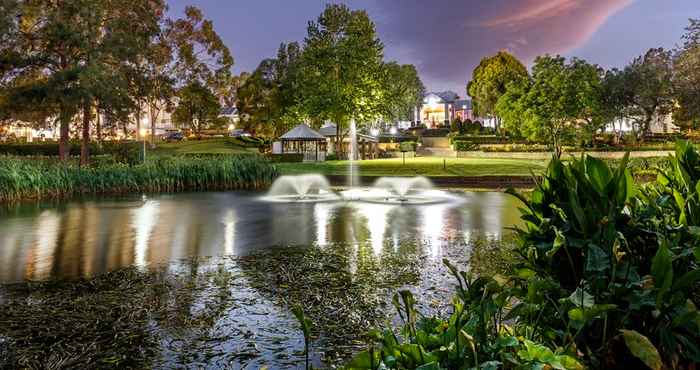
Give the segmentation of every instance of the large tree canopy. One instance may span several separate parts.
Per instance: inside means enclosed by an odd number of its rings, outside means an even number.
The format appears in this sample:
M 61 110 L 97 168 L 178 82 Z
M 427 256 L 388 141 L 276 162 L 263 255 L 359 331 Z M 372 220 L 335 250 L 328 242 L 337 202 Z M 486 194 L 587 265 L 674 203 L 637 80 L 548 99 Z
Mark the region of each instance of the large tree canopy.
M 421 105 L 425 92 L 425 88 L 420 78 L 416 69 L 413 65 L 401 65 L 395 62 L 391 62 L 384 65 L 385 73 L 384 77 L 386 96 L 386 103 L 383 115 L 385 119 L 394 122 L 402 120 L 409 120 L 413 112 L 412 111 L 414 107 Z
M 496 105 L 500 97 L 506 93 L 508 84 L 512 82 L 520 80 L 528 75 L 527 69 L 517 58 L 505 51 L 500 51 L 494 56 L 483 58 L 472 74 L 472 79 L 467 86 L 467 93 L 472 97 L 474 105 L 474 111 L 477 115 L 484 116 L 496 116 Z
M 223 122 L 218 118 L 221 107 L 217 98 L 208 87 L 198 82 L 194 82 L 181 88 L 178 92 L 179 102 L 172 115 L 172 119 L 176 124 L 190 128 L 197 134 L 201 133 L 202 129 L 207 127 L 218 126 Z
M 365 11 L 351 10 L 346 5 L 328 5 L 316 22 L 310 22 L 307 30 L 302 57 L 303 71 L 301 75 L 300 92 L 304 109 L 310 116 L 332 120 L 340 126 L 354 119 L 360 122 L 367 122 L 379 117 L 384 104 L 385 94 L 383 87 L 383 46 L 378 37 L 375 26 Z
M 695 129 L 700 128 L 700 20 L 691 19 L 690 24 L 686 29 L 686 33 L 683 37 L 684 43 L 683 47 L 678 51 L 674 61 L 673 83 L 674 97 L 676 103 L 673 114 L 676 124 L 682 127 Z
M 145 0 L 65 0 L 60 2 L 45 0 L 15 1 L 9 6 L 3 2 L 3 8 L 9 8 L 12 18 L 3 17 L 0 25 L 7 33 L 2 36 L 4 42 L 0 46 L 3 86 L 10 89 L 3 93 L 5 103 L 21 110 L 40 104 L 55 108 L 60 121 L 60 151 L 62 160 L 66 158 L 70 122 L 79 111 L 82 115 L 83 147 L 80 161 L 86 164 L 88 155 L 87 148 L 93 106 L 96 101 L 107 101 L 117 110 L 128 110 L 130 105 L 129 89 L 141 75 L 135 69 L 148 47 L 153 35 L 159 31 L 159 20 L 165 10 L 165 4 L 161 1 Z
M 573 134 L 575 128 L 583 136 L 582 140 L 589 140 L 608 120 L 608 110 L 604 109 L 602 77 L 603 73 L 601 68 L 576 58 L 567 62 L 563 57 L 546 55 L 535 59 L 531 78 L 519 78 L 508 84 L 506 91 L 499 100 L 496 106 L 496 113 L 504 119 L 506 127 L 532 140 L 549 142 L 556 154 L 561 156 L 561 148 L 564 139 Z
M 623 109 L 623 115 L 631 121 L 637 133 L 641 137 L 649 132 L 651 124 L 657 115 L 664 115 L 670 112 L 673 106 L 672 83 L 673 69 L 671 53 L 661 48 L 651 49 L 644 55 L 637 58 L 622 71 L 623 84 L 626 85 L 628 102 Z

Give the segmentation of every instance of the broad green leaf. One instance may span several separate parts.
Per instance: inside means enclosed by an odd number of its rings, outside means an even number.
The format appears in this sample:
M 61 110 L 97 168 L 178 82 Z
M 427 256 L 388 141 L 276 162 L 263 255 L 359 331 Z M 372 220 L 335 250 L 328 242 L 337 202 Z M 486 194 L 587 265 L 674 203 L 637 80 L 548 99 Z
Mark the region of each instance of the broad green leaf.
M 552 248 L 548 251 L 546 253 L 547 257 L 552 258 L 557 252 L 561 247 L 565 246 L 566 242 L 566 238 L 565 237 L 561 231 L 557 229 L 555 229 L 555 233 L 556 235 L 553 244 Z
M 587 174 L 592 184 L 595 189 L 600 195 L 604 195 L 606 188 L 612 177 L 612 173 L 606 164 L 601 160 L 587 155 L 586 160 L 586 164 Z
M 563 367 L 567 370 L 582 370 L 585 368 L 576 358 L 566 355 L 562 355 L 560 356 L 559 357 L 559 361 Z
M 660 246 L 656 254 L 652 260 L 651 273 L 654 280 L 654 284 L 659 290 L 657 298 L 657 305 L 659 305 L 664 294 L 671 288 L 673 280 L 673 274 L 672 257 L 671 252 L 668 248 L 665 241 L 661 241 Z
M 380 351 L 374 351 L 372 356 L 369 351 L 364 351 L 357 354 L 345 367 L 347 369 L 366 370 L 374 370 L 372 366 L 377 367 L 381 361 L 380 356 Z
M 688 232 L 692 235 L 696 237 L 700 237 L 700 227 L 696 226 L 689 226 L 688 228 Z M 700 182 L 697 183 L 700 184 Z
M 483 370 L 495 370 L 500 369 L 503 364 L 499 361 L 486 361 L 480 365 L 480 369 Z
M 673 284 L 672 289 L 673 291 L 681 290 L 692 287 L 692 285 L 700 281 L 700 269 L 696 269 L 689 272 L 682 276 Z
M 583 289 L 577 288 L 568 298 L 575 306 L 579 307 L 590 308 L 595 304 L 594 297 Z
M 610 268 L 610 258 L 603 249 L 598 246 L 594 244 L 590 244 L 587 251 L 586 259 L 585 270 L 589 272 L 604 272 Z
M 621 330 L 625 343 L 628 348 L 633 355 L 638 358 L 652 370 L 662 370 L 663 364 L 659 352 L 647 337 L 633 330 Z
M 570 319 L 574 321 L 583 322 L 585 321 L 584 317 L 584 313 L 583 309 L 579 308 L 575 308 L 568 311 L 568 315 Z

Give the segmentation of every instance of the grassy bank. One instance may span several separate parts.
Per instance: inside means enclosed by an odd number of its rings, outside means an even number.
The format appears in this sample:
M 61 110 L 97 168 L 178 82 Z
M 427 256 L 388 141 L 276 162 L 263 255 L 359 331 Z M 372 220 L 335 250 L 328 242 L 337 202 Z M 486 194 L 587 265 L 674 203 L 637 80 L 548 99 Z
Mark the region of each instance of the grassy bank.
M 235 154 L 255 154 L 259 152 L 257 148 L 253 146 L 244 146 L 232 139 L 223 138 L 219 139 L 214 139 L 195 141 L 196 140 L 170 143 L 158 143 L 156 148 L 152 150 L 147 150 L 148 153 L 159 156 L 171 155 L 204 154 L 224 154 L 228 155 Z
M 547 165 L 546 161 L 536 160 L 504 159 L 465 159 L 453 158 L 422 157 L 418 158 L 406 158 L 405 165 L 401 158 L 356 161 L 359 174 L 365 176 L 485 176 L 489 175 L 496 176 L 530 176 L 531 172 L 541 173 Z M 328 161 L 320 163 L 283 163 L 279 165 L 281 174 L 320 173 L 326 175 L 344 175 L 348 173 L 348 161 Z
M 141 165 L 131 166 L 120 164 L 104 164 L 94 167 L 82 168 L 72 164 L 60 164 L 52 160 L 24 159 L 5 157 L 0 162 L 0 202 L 7 202 L 34 199 L 47 199 L 92 194 L 112 194 L 136 192 L 167 192 L 236 189 L 256 189 L 268 186 L 277 175 L 277 169 L 260 156 L 222 156 L 215 158 L 164 158 L 153 160 Z

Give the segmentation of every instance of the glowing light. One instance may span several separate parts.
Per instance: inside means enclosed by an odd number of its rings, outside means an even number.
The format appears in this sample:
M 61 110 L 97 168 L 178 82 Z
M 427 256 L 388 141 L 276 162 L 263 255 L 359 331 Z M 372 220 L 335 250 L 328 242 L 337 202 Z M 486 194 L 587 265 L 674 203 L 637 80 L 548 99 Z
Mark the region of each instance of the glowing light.
M 221 222 L 224 224 L 224 255 L 231 255 L 234 253 L 235 239 L 235 224 L 237 219 L 235 209 L 231 208 L 226 213 Z
M 147 135 L 148 131 L 147 129 L 143 128 L 141 128 L 140 133 L 141 137 L 145 137 Z
M 156 224 L 156 220 L 159 214 L 159 203 L 154 201 L 146 201 L 143 206 L 138 209 L 134 210 L 132 227 L 135 229 L 135 240 L 134 263 L 137 266 L 142 267 L 147 264 L 148 251 L 151 234 Z
M 234 124 L 230 124 L 228 127 L 229 132 L 230 131 L 233 131 L 235 129 L 235 125 Z
M 377 128 L 373 128 L 372 130 L 371 128 L 370 134 L 375 137 L 379 136 L 379 130 Z
M 396 135 L 398 131 L 396 127 L 391 127 L 390 130 L 390 134 L 392 135 Z

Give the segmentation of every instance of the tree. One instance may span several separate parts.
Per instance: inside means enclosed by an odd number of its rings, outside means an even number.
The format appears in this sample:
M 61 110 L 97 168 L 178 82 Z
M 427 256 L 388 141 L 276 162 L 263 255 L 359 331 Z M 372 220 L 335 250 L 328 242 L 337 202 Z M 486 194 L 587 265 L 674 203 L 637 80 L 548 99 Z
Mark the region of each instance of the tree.
M 601 85 L 601 106 L 603 110 L 602 114 L 608 122 L 613 122 L 613 130 L 615 130 L 614 122 L 618 120 L 622 126 L 622 119 L 625 118 L 625 109 L 631 104 L 632 98 L 632 91 L 631 87 L 627 85 L 624 71 L 616 69 L 612 69 L 605 72 Z M 622 132 L 621 125 L 617 133 L 616 140 L 619 140 Z
M 342 140 L 345 133 L 343 127 L 352 120 L 360 122 L 369 122 L 381 116 L 385 101 L 383 74 L 383 46 L 377 35 L 375 26 L 365 11 L 351 10 L 345 5 L 328 5 L 316 22 L 310 22 L 307 30 L 302 57 L 302 72 L 300 76 L 300 101 L 307 116 L 323 119 L 329 119 L 336 123 L 338 128 L 338 152 L 342 151 Z
M 622 113 L 633 123 L 633 127 L 640 138 L 649 132 L 652 121 L 658 115 L 664 115 L 670 112 L 673 106 L 672 83 L 673 70 L 671 53 L 661 48 L 651 49 L 643 56 L 637 58 L 623 70 L 623 82 L 629 89 L 629 101 Z
M 276 79 L 276 61 L 272 59 L 264 59 L 256 69 L 239 89 L 237 93 L 237 106 L 242 119 L 241 123 L 243 128 L 258 135 L 273 135 L 275 130 L 273 123 L 280 114 L 281 106 Z
M 700 128 L 700 20 L 691 19 L 690 24 L 686 29 L 686 33 L 683 37 L 684 43 L 683 47 L 678 51 L 674 59 L 673 84 L 673 96 L 676 103 L 673 110 L 674 122 L 679 126 L 690 129 L 696 128 Z
M 582 143 L 588 141 L 593 143 L 595 140 L 595 134 L 613 119 L 605 105 L 603 82 L 605 73 L 603 69 L 597 65 L 589 63 L 581 59 L 573 58 L 567 66 L 568 85 L 573 87 L 577 98 L 574 102 L 573 110 L 576 114 L 575 119 L 578 124 L 578 128 L 577 133 L 580 138 Z
M 230 51 L 215 31 L 212 21 L 205 19 L 201 10 L 189 5 L 185 10 L 185 16 L 176 20 L 164 19 L 161 26 L 161 32 L 151 41 L 147 56 L 143 61 L 143 85 L 138 86 L 138 96 L 148 108 L 151 127 L 151 135 L 155 136 L 155 124 L 158 116 L 165 109 L 169 109 L 173 104 L 172 99 L 177 91 L 189 91 L 183 87 L 194 85 L 205 85 L 222 102 L 228 104 L 234 99 L 232 87 L 237 80 L 230 73 L 234 61 Z M 140 126 L 141 106 L 136 117 L 137 131 Z
M 529 75 L 512 81 L 507 84 L 505 93 L 499 99 L 495 108 L 495 114 L 501 118 L 503 126 L 511 136 L 526 136 L 527 129 L 523 130 L 525 124 L 525 113 L 528 108 L 527 96 L 532 85 L 532 81 Z
M 259 135 L 276 136 L 283 133 L 290 125 L 295 124 L 304 119 L 304 114 L 300 106 L 299 93 L 299 78 L 301 49 L 298 43 L 294 42 L 289 44 L 280 44 L 276 58 L 263 60 L 238 91 L 238 108 L 243 117 L 243 127 Z
M 384 65 L 385 74 L 384 79 L 387 101 L 385 105 L 384 118 L 394 122 L 404 120 L 409 120 L 415 107 L 421 105 L 425 92 L 425 88 L 420 78 L 416 69 L 413 65 L 401 65 L 395 62 L 391 62 Z
M 36 77 L 31 84 L 10 84 L 10 90 L 3 93 L 7 104 L 12 105 L 17 102 L 30 103 L 23 106 L 26 110 L 37 104 L 48 104 L 56 108 L 60 129 L 60 159 L 65 160 L 68 154 L 69 124 L 77 114 L 82 113 L 82 139 L 81 164 L 87 164 L 89 155 L 90 125 L 96 101 L 110 101 L 111 105 L 121 104 L 118 109 L 127 109 L 131 101 L 122 97 L 129 95 L 128 88 L 134 82 L 129 80 L 139 75 L 134 72 L 134 67 L 143 56 L 151 36 L 159 30 L 158 21 L 166 10 L 163 1 L 141 0 L 129 1 L 107 0 L 67 0 L 59 1 L 39 0 L 31 1 L 16 1 L 10 9 L 15 14 L 10 21 L 4 16 L 0 24 L 8 33 L 3 36 L 3 43 L 0 48 L 3 81 Z
M 499 99 L 506 93 L 508 84 L 515 81 L 518 81 L 528 76 L 527 69 L 517 58 L 505 51 L 500 51 L 495 56 L 483 58 L 472 74 L 472 79 L 467 86 L 467 93 L 472 97 L 474 104 L 474 112 L 480 116 L 491 116 L 496 117 L 496 128 L 498 132 L 500 126 L 496 108 Z
M 531 78 L 520 78 L 509 83 L 505 94 L 500 97 L 495 110 L 504 117 L 507 125 L 517 130 L 528 139 L 548 141 L 557 157 L 561 156 L 563 141 L 583 124 L 598 122 L 599 90 L 601 73 L 598 68 L 578 59 L 574 59 L 567 63 L 564 57 L 544 55 L 535 59 Z
M 196 134 L 200 134 L 203 129 L 212 126 L 218 126 L 222 123 L 219 118 L 219 114 L 221 107 L 218 100 L 208 87 L 198 82 L 194 82 L 178 90 L 179 102 L 172 115 L 173 121 L 178 125 L 190 127 Z

